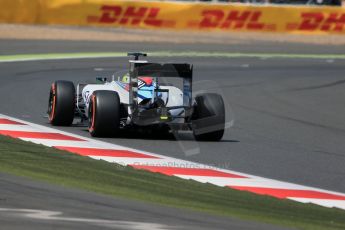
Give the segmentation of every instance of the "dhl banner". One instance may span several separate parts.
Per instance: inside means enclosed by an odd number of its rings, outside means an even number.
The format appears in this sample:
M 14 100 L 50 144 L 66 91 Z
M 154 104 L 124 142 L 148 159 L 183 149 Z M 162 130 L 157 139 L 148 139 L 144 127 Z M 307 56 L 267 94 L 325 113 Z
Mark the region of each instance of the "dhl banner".
M 39 14 L 38 10 L 39 8 L 39 2 L 36 0 L 29 1 L 21 0 L 0 0 L 0 23 L 36 23 L 37 21 L 37 17 Z
M 0 22 L 7 23 L 25 23 L 48 24 L 105 26 L 156 29 L 223 31 L 233 32 L 238 31 L 250 31 L 300 33 L 307 34 L 326 34 L 330 33 L 345 34 L 345 7 L 333 7 L 303 6 L 299 7 L 289 6 L 260 6 L 233 4 L 195 3 L 115 0 L 10 0 L 0 0 Z

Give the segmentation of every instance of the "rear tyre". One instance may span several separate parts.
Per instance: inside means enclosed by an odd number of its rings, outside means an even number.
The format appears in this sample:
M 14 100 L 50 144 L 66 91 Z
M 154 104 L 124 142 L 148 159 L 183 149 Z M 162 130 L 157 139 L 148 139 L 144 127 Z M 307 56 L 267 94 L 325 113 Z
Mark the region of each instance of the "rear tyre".
M 89 131 L 92 137 L 107 137 L 115 135 L 118 131 L 120 124 L 120 99 L 118 93 L 114 91 L 106 91 L 103 90 L 99 91 L 95 91 L 91 96 L 89 107 Z
M 70 126 L 73 122 L 75 111 L 75 88 L 73 83 L 69 81 L 57 81 L 52 84 L 50 91 L 49 101 L 48 106 L 48 117 L 51 124 L 55 126 Z
M 223 100 L 221 96 L 217 94 L 213 93 L 207 93 L 196 96 L 195 101 L 196 103 L 192 119 L 192 124 L 194 136 L 196 140 L 201 141 L 220 141 L 223 136 L 224 132 L 225 124 L 225 109 Z

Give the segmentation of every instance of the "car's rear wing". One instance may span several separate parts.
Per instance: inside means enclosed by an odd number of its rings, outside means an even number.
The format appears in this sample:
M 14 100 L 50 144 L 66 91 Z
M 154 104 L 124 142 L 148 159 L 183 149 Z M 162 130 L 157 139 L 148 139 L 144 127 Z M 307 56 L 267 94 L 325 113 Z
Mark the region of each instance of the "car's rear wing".
M 185 116 L 190 116 L 191 112 L 192 104 L 192 88 L 193 70 L 193 66 L 189 64 L 184 63 L 180 64 L 179 63 L 169 64 L 171 63 L 166 64 L 152 63 L 137 61 L 130 61 L 130 69 L 129 76 L 130 74 L 129 93 L 129 104 L 131 112 L 134 113 L 138 108 L 138 77 L 146 76 L 150 76 L 155 78 L 170 77 L 179 78 L 183 78 L 183 106 L 180 106 L 185 109 Z
M 132 62 L 131 70 L 136 71 L 138 76 L 145 76 L 166 77 L 178 77 L 186 79 L 192 79 L 193 70 L 193 66 L 189 64 L 183 63 L 174 64 L 174 63 L 163 64 L 157 63 L 150 63 Z

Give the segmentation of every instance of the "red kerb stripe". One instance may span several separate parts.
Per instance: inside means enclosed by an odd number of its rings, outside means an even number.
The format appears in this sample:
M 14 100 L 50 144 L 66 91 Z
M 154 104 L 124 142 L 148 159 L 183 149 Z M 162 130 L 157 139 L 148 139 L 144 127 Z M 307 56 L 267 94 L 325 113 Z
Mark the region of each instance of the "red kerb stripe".
M 25 125 L 25 124 L 11 120 L 4 118 L 0 118 L 0 124 L 4 124 L 15 125 Z
M 133 167 L 138 169 L 142 169 L 154 172 L 156 172 L 171 176 L 174 175 L 187 175 L 202 176 L 219 177 L 240 178 L 246 178 L 246 177 L 238 175 L 215 170 L 211 169 L 196 168 L 192 168 L 172 167 L 157 166 L 137 165 L 130 165 Z
M 80 141 L 84 141 L 84 140 L 70 136 L 65 135 L 58 133 L 54 133 L 38 132 L 34 132 L 18 131 L 0 130 L 0 135 L 3 135 L 10 136 L 14 138 L 29 138 L 46 139 L 63 140 Z
M 128 150 L 121 150 L 105 149 L 85 148 L 73 147 L 55 146 L 55 148 L 78 154 L 84 156 L 100 156 L 119 157 L 139 158 L 145 158 L 158 159 L 160 158 L 156 157 L 140 153 L 133 152 Z
M 337 195 L 329 193 L 316 191 L 312 190 L 304 190 L 290 189 L 268 188 L 256 187 L 236 186 L 227 186 L 234 189 L 252 192 L 257 194 L 273 196 L 274 197 L 283 199 L 286 198 L 307 198 L 324 199 L 341 200 L 345 200 L 345 196 Z

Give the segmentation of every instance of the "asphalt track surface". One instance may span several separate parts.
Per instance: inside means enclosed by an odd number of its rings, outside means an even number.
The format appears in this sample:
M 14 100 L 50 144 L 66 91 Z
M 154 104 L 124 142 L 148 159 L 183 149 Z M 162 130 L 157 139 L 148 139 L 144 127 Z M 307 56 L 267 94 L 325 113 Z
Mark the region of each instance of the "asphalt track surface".
M 203 163 L 264 177 L 342 192 L 345 192 L 345 122 L 344 118 L 345 106 L 345 60 L 285 58 L 236 58 L 181 57 L 177 58 L 151 58 L 152 61 L 192 62 L 195 68 L 194 77 L 196 83 L 206 80 L 212 80 L 211 86 L 216 86 L 232 110 L 227 113 L 229 119 L 234 121 L 234 125 L 227 130 L 222 141 L 218 143 L 198 143 L 191 140 L 156 139 L 139 136 L 130 137 L 125 136 L 114 139 L 101 139 L 105 141 L 191 161 Z M 105 68 L 101 75 L 107 75 L 116 70 L 127 68 L 127 58 L 105 58 L 95 59 L 1 63 L 0 80 L 0 113 L 48 126 L 45 116 L 50 84 L 56 79 L 68 79 L 76 83 L 92 81 L 100 73 L 93 70 L 97 68 Z M 95 42 L 30 41 L 0 40 L 0 55 L 31 53 L 130 51 L 140 50 L 149 51 L 171 50 L 178 51 L 215 51 L 253 53 L 328 54 L 345 54 L 345 47 L 337 46 L 322 46 L 260 42 L 233 46 L 207 45 L 142 44 Z M 86 136 L 90 136 L 84 127 L 69 127 L 62 130 Z M 199 154 L 189 154 L 187 149 L 200 148 Z M 13 189 L 12 194 L 21 189 L 19 182 Z M 67 195 L 60 193 L 62 201 Z M 242 227 L 249 228 L 246 222 Z M 230 219 L 228 224 L 235 223 Z M 197 221 L 194 226 L 199 226 Z

